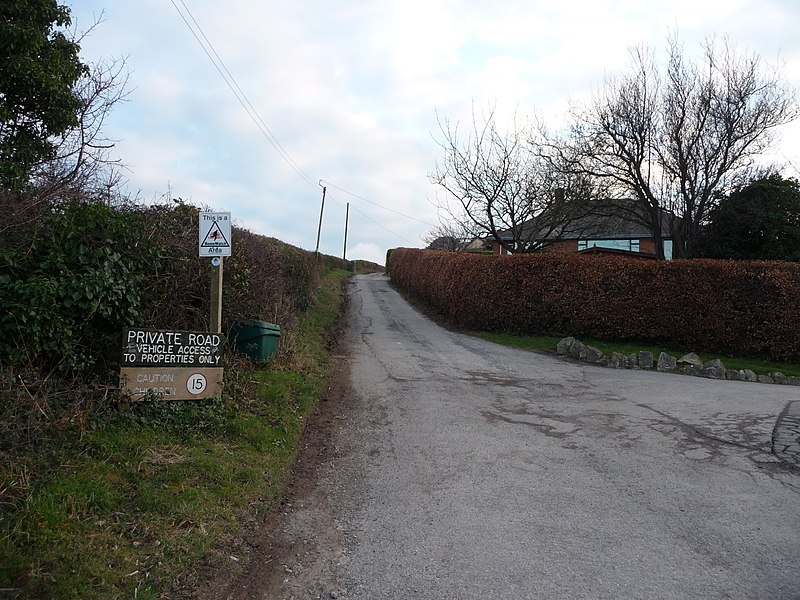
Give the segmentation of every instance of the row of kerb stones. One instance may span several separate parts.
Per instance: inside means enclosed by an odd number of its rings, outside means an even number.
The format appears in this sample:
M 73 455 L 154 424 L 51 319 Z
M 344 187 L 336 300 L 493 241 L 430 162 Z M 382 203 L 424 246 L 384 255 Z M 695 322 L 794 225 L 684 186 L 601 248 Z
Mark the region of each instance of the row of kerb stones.
M 749 369 L 726 369 L 721 360 L 715 359 L 703 362 L 696 353 L 689 353 L 677 358 L 664 352 L 656 359 L 650 351 L 642 351 L 628 355 L 615 352 L 607 358 L 601 350 L 583 343 L 573 337 L 565 337 L 558 342 L 556 351 L 558 355 L 565 356 L 603 366 L 624 369 L 635 369 L 656 370 L 660 372 L 698 376 L 721 380 L 731 380 L 800 386 L 800 377 L 787 376 L 780 372 L 772 372 L 765 375 L 758 375 Z

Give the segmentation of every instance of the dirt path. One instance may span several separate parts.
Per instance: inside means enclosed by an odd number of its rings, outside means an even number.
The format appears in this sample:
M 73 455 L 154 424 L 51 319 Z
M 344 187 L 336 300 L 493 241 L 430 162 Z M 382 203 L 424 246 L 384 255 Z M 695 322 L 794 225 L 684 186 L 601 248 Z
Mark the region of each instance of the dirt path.
M 284 497 L 279 506 L 246 533 L 237 554 L 246 555 L 234 561 L 229 572 L 210 574 L 190 596 L 199 600 L 314 599 L 341 596 L 340 567 L 344 557 L 344 534 L 336 516 L 340 495 L 344 492 L 351 496 L 360 485 L 358 481 L 345 482 L 333 476 L 336 461 L 346 455 L 358 426 L 354 421 L 356 399 L 349 388 L 347 344 L 344 338 L 346 314 L 335 331 L 338 343 L 332 352 L 334 371 L 330 387 L 310 419 L 303 437 L 301 451 Z

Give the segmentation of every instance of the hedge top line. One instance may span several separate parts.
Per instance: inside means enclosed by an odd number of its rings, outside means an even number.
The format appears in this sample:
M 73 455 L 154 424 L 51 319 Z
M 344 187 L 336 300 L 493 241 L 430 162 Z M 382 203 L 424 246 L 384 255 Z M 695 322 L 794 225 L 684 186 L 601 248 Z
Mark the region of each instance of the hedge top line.
M 481 255 L 401 248 L 392 253 L 388 272 L 396 284 L 442 314 L 456 326 L 470 329 L 531 334 L 661 342 L 709 351 L 800 362 L 800 264 L 780 261 L 743 261 L 700 259 L 668 261 L 638 261 L 616 256 L 589 256 L 541 253 L 506 256 Z

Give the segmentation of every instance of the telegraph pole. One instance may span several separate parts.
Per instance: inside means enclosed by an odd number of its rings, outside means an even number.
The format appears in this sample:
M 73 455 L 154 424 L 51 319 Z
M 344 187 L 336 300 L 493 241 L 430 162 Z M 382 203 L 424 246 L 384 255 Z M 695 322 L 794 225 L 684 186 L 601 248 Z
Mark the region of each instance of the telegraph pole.
M 325 200 L 326 191 L 326 187 L 322 185 L 322 180 L 320 180 L 319 184 L 322 188 L 322 201 L 319 220 L 318 231 L 316 243 L 315 255 L 318 257 L 319 255 L 319 248 L 323 216 Z
M 343 256 L 343 260 L 346 260 L 347 237 L 348 233 L 349 215 L 349 201 L 346 206 L 346 217 L 345 226 L 344 239 Z

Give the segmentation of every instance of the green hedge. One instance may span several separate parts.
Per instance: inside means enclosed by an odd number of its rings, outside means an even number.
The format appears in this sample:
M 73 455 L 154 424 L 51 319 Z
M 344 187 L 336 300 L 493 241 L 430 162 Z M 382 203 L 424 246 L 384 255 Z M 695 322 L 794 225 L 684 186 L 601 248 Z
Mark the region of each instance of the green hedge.
M 210 259 L 199 259 L 197 247 L 198 208 L 179 201 L 153 206 L 132 205 L 112 207 L 92 201 L 70 201 L 49 205 L 29 199 L 0 195 L 0 207 L 7 216 L 0 247 L 0 365 L 61 375 L 98 377 L 102 381 L 115 381 L 120 356 L 121 331 L 128 326 L 180 330 L 208 330 L 210 311 Z M 313 301 L 324 264 L 306 251 L 234 226 L 233 231 L 233 255 L 224 262 L 223 329 L 227 332 L 237 319 L 254 318 L 276 322 L 291 336 L 292 324 Z
M 696 351 L 715 352 L 793 362 L 800 361 L 800 265 L 778 261 L 760 262 L 701 260 L 660 262 L 611 257 L 552 254 L 488 256 L 399 248 L 393 252 L 389 272 L 392 282 L 461 328 L 541 335 L 566 335 L 654 342 Z

